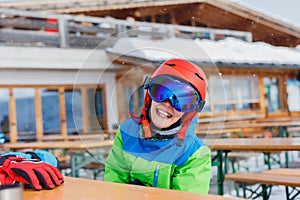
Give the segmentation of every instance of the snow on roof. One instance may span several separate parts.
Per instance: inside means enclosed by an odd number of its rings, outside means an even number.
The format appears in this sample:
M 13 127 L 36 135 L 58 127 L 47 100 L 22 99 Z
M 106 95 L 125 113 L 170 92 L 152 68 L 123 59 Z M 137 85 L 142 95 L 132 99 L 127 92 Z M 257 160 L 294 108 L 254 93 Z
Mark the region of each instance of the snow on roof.
M 196 43 L 202 47 L 211 57 L 213 61 L 218 62 L 218 61 L 225 62 L 245 63 L 254 64 L 263 63 L 261 64 L 288 65 L 300 65 L 300 51 L 298 50 L 286 47 L 279 47 L 273 46 L 267 43 L 261 42 L 252 42 L 252 43 L 232 38 L 227 38 L 224 40 L 215 41 L 207 40 L 196 40 Z
M 153 62 L 158 62 L 176 57 L 179 57 L 199 63 L 217 63 L 223 65 L 235 66 L 268 67 L 300 68 L 300 52 L 299 50 L 286 47 L 276 47 L 264 42 L 248 42 L 233 38 L 227 38 L 223 40 L 216 41 L 208 40 L 200 40 L 198 39 L 194 40 L 177 38 L 173 38 L 161 40 L 152 40 L 140 38 L 120 38 L 113 47 L 107 48 L 107 52 L 119 55 L 124 55 L 136 58 L 140 58 L 152 61 Z

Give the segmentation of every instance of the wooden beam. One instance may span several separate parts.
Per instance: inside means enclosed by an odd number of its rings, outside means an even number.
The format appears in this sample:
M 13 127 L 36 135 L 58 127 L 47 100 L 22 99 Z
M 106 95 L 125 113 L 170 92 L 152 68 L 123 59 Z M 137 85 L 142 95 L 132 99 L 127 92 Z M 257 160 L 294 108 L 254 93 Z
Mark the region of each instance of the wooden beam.
M 286 75 L 282 75 L 278 77 L 278 85 L 280 104 L 280 108 L 281 108 L 283 112 L 287 112 L 289 111 L 288 106 L 287 97 L 288 99 L 287 88 L 287 77 Z
M 64 87 L 59 87 L 58 91 L 59 93 L 59 99 L 60 113 L 60 117 L 61 123 L 60 121 L 61 127 L 61 135 L 65 136 L 67 135 L 67 131 L 66 116 L 65 99 Z
M 172 13 L 174 13 L 176 24 L 180 24 L 187 21 L 191 21 L 193 19 L 194 21 L 198 21 L 197 18 L 197 14 L 202 12 L 203 7 L 202 5 L 204 4 L 189 4 L 187 5 L 182 5 L 177 7 L 172 10 Z
M 81 90 L 82 104 L 82 112 L 83 128 L 83 133 L 87 133 L 89 132 L 88 115 L 88 111 L 87 107 L 88 109 L 87 92 L 87 88 L 85 87 L 81 87 L 81 88 L 80 92 Z
M 259 86 L 260 102 L 260 109 L 262 112 L 262 113 L 265 117 L 266 118 L 268 114 L 267 113 L 266 102 L 265 93 L 265 89 L 263 81 L 263 77 L 259 77 Z
M 40 88 L 35 88 L 35 108 L 36 124 L 36 133 L 37 139 L 38 141 L 42 141 L 43 135 L 43 127 L 42 110 L 42 105 L 40 93 Z
M 104 130 L 107 130 L 109 128 L 108 125 L 107 112 L 106 95 L 106 89 L 104 85 L 100 85 L 100 86 L 102 93 L 103 97 L 102 95 L 103 101 L 103 119 L 104 127 L 100 127 Z
M 10 138 L 10 142 L 12 143 L 16 143 L 17 141 L 17 130 L 16 113 L 16 104 L 14 96 L 13 88 L 11 86 L 9 89 L 9 122 Z

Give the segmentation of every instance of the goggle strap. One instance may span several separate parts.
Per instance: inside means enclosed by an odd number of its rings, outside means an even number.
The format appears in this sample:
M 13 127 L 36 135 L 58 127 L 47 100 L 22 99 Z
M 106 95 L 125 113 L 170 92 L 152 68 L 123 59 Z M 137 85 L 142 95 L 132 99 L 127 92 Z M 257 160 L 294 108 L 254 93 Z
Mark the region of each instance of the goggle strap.
M 147 76 L 146 77 L 143 84 L 143 88 L 146 89 L 149 87 L 151 81 L 151 77 Z
M 197 112 L 201 112 L 205 104 L 205 101 L 200 101 L 200 102 L 197 106 L 196 110 Z

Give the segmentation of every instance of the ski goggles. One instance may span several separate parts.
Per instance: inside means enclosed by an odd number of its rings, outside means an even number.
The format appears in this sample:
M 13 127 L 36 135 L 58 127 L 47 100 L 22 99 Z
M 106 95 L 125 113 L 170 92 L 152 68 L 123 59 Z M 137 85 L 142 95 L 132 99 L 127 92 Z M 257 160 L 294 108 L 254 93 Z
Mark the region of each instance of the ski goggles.
M 196 110 L 196 111 L 200 112 L 204 105 L 205 101 L 201 101 L 201 99 L 197 91 L 188 83 L 182 82 L 172 77 L 161 75 L 163 76 L 158 76 L 151 80 L 148 76 L 146 80 L 145 79 L 144 88 L 148 89 L 148 93 L 153 101 L 160 102 L 169 101 L 176 110 L 180 112 L 188 112 Z

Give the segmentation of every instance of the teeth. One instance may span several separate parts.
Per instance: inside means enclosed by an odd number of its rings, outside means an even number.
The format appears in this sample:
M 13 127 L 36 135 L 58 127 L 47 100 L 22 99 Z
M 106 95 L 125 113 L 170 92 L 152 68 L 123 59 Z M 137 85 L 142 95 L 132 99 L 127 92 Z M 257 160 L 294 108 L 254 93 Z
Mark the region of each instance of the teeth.
M 158 110 L 157 112 L 161 115 L 165 116 L 169 118 L 172 116 L 166 112 L 162 110 Z

